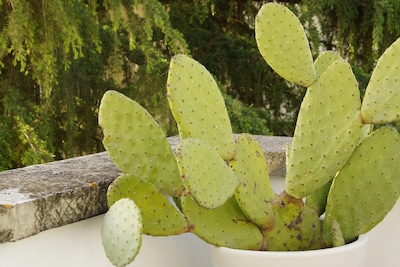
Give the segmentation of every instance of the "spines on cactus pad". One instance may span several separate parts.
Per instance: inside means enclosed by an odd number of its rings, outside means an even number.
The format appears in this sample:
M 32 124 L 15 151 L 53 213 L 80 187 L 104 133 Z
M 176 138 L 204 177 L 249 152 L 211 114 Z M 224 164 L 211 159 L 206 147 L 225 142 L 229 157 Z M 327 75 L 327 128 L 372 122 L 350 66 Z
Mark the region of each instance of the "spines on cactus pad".
M 230 120 L 226 108 L 223 97 L 213 77 L 203 65 L 191 58 L 185 55 L 176 55 L 171 59 L 167 82 L 167 94 L 170 107 L 178 126 L 179 133 L 182 139 L 189 137 L 201 139 L 206 141 L 226 160 L 232 159 L 234 155 L 234 140 Z
M 161 236 L 181 234 L 188 231 L 188 224 L 180 212 L 171 204 L 170 200 L 163 195 L 153 184 L 138 177 L 128 174 L 124 174 L 115 179 L 109 187 L 107 194 L 108 205 L 111 206 L 122 198 L 128 198 L 134 200 L 141 212 L 143 223 L 143 233 L 154 236 Z
M 261 54 L 271 68 L 286 80 L 306 87 L 311 85 L 316 79 L 315 69 L 309 43 L 302 25 L 298 18 L 289 9 L 282 5 L 272 2 L 263 5 L 259 11 L 256 18 L 255 29 L 257 45 Z
M 326 71 L 322 73 L 314 84 L 308 89 L 301 105 L 292 144 L 286 161 L 287 171 L 285 185 L 285 189 L 288 194 L 299 199 L 305 197 L 325 185 L 345 163 L 352 153 L 359 139 L 362 128 L 362 123 L 360 119 L 360 97 L 357 82 L 349 64 L 344 61 L 340 60 L 330 65 Z
M 272 203 L 276 195 L 270 185 L 267 163 L 262 149 L 259 143 L 249 134 L 240 134 L 236 141 L 236 150 L 237 152 L 235 158 L 229 162 L 229 164 L 239 179 L 240 183 L 235 193 L 236 198 L 243 212 L 255 223 L 261 228 L 263 229 L 272 227 L 274 223 L 274 216 L 272 208 Z
M 133 261 L 141 248 L 142 240 L 142 220 L 140 210 L 131 199 L 126 198 L 122 198 L 115 203 L 107 212 L 104 217 L 101 232 L 102 242 L 106 255 L 112 264 L 119 267 L 125 266 Z
M 276 221 L 274 227 L 265 234 L 266 238 L 267 250 L 272 251 L 300 251 L 324 248 L 321 230 L 321 224 L 318 214 L 312 209 L 303 203 L 302 199 L 296 199 L 292 197 L 285 192 L 283 192 L 274 200 L 273 207 L 275 214 Z
M 185 138 L 179 145 L 176 152 L 176 158 L 183 183 L 187 191 L 200 206 L 211 209 L 216 208 L 226 202 L 234 193 L 239 183 L 238 179 L 226 163 L 214 149 L 204 140 L 193 138 Z
M 324 238 L 329 245 L 332 241 L 331 232 L 333 221 L 337 222 L 343 235 L 344 239 L 347 243 L 352 241 L 362 234 L 367 232 L 380 222 L 392 208 L 398 199 L 400 192 L 400 181 L 399 177 L 400 169 L 400 137 L 395 129 L 388 127 L 382 127 L 374 132 L 363 140 L 357 147 L 351 157 L 343 168 L 334 179 L 328 198 L 324 223 Z
M 105 93 L 101 101 L 99 112 L 99 123 L 103 130 L 104 135 L 103 144 L 113 161 L 122 172 L 134 175 L 150 181 L 152 183 L 164 193 L 175 196 L 179 195 L 183 189 L 173 151 L 165 137 L 164 132 L 150 114 L 136 102 L 118 92 L 110 90 Z
M 189 195 L 182 197 L 182 210 L 189 223 L 192 225 L 191 232 L 192 232 L 207 242 L 216 246 L 221 246 L 239 249 L 254 250 L 262 250 L 264 243 L 264 238 L 259 228 L 247 218 L 247 217 L 241 210 L 234 197 L 232 197 L 221 206 L 215 209 L 206 209 L 199 206 Z
M 318 215 L 321 216 L 324 212 L 325 214 L 325 209 L 327 201 L 327 196 L 328 196 L 333 179 L 332 179 L 319 189 L 307 196 L 306 200 L 306 204 L 310 207 L 315 210 Z
M 370 80 L 368 84 L 362 104 L 362 115 L 365 123 L 382 124 L 393 122 L 400 121 L 400 37 L 381 55 L 372 73 Z
M 340 55 L 336 52 L 332 51 L 328 50 L 330 51 L 325 51 L 321 53 L 315 61 L 314 63 L 317 77 L 318 77 L 332 64 L 336 61 L 342 59 Z

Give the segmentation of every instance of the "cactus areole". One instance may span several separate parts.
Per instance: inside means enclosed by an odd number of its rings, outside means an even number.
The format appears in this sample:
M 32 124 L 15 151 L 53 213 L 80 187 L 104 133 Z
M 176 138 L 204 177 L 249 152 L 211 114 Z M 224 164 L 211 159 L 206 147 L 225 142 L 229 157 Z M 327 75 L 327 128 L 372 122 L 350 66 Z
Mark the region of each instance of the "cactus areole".
M 292 143 L 287 148 L 285 187 L 283 193 L 271 190 L 266 162 L 260 146 L 250 134 L 242 134 L 235 140 L 223 98 L 215 80 L 203 65 L 186 55 L 176 55 L 171 60 L 167 83 L 167 96 L 172 113 L 177 123 L 181 140 L 176 151 L 172 151 L 160 127 L 148 112 L 136 102 L 115 91 L 106 91 L 100 104 L 99 123 L 104 133 L 104 146 L 123 174 L 110 185 L 107 195 L 110 209 L 107 213 L 102 231 L 104 248 L 111 262 L 117 266 L 124 266 L 134 259 L 141 246 L 141 235 L 173 235 L 191 232 L 213 245 L 248 250 L 292 251 L 312 250 L 338 246 L 352 242 L 378 224 L 392 208 L 398 199 L 400 190 L 400 139 L 398 131 L 389 124 L 400 120 L 400 41 L 395 41 L 379 59 L 365 94 L 365 98 L 361 101 L 357 82 L 349 64 L 333 51 L 324 52 L 314 62 L 303 27 L 295 15 L 284 6 L 274 3 L 266 3 L 260 10 L 256 18 L 256 39 L 261 54 L 269 65 L 281 76 L 291 82 L 308 88 L 301 106 Z M 325 218 L 321 224 L 320 215 Z

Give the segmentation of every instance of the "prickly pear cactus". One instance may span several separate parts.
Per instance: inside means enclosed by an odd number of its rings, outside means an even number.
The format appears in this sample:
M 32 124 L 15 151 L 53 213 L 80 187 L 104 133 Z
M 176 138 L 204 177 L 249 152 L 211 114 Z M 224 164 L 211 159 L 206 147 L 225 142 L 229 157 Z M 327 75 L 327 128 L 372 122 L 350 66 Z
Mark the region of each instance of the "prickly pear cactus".
M 163 192 L 167 194 L 177 196 L 183 189 L 174 155 L 164 133 L 157 123 L 147 111 L 136 102 L 118 92 L 110 90 L 105 93 L 101 101 L 99 112 L 99 125 L 102 127 L 104 135 L 103 144 L 112 159 L 119 169 L 124 173 L 131 174 L 148 180 L 154 184 Z
M 382 126 L 374 131 L 374 125 L 400 120 L 399 70 L 400 66 L 400 38 L 380 58 L 373 73 L 362 106 L 356 80 L 349 64 L 333 52 L 324 52 L 314 62 L 303 27 L 293 13 L 282 5 L 267 2 L 256 17 L 256 37 L 260 52 L 270 66 L 286 80 L 308 87 L 300 109 L 292 145 L 287 147 L 286 160 L 287 168 L 285 190 L 278 197 L 270 186 L 263 151 L 254 138 L 246 134 L 240 135 L 235 144 L 227 112 L 219 88 L 209 72 L 199 63 L 184 55 L 177 55 L 171 61 L 167 84 L 168 100 L 182 139 L 174 155 L 161 129 L 148 112 L 135 102 L 114 91 L 105 93 L 100 106 L 99 122 L 104 131 L 104 145 L 115 163 L 124 173 L 109 186 L 107 197 L 110 208 L 105 216 L 102 232 L 103 245 L 111 262 L 117 266 L 124 266 L 134 259 L 141 245 L 142 233 L 154 235 L 167 235 L 191 232 L 213 245 L 242 249 L 284 251 L 319 249 L 328 246 L 338 246 L 352 241 L 378 224 L 393 207 L 400 195 L 400 136 L 393 128 Z M 178 210 L 164 194 L 174 196 Z M 325 212 L 323 226 L 319 216 Z
M 126 198 L 132 199 L 140 210 L 143 223 L 143 228 L 142 232 L 149 235 L 158 236 L 174 235 L 183 233 L 188 231 L 189 226 L 183 216 L 176 208 L 172 206 L 170 202 L 153 184 L 138 177 L 126 174 L 124 174 L 115 179 L 109 187 L 107 194 L 107 198 L 109 207 L 112 207 L 119 199 Z
M 307 91 L 302 103 L 298 117 L 292 144 L 287 158 L 285 188 L 286 192 L 292 196 L 300 199 L 319 189 L 327 183 L 345 163 L 352 153 L 359 138 L 362 128 L 362 123 L 359 117 L 361 104 L 357 82 L 349 64 L 340 60 L 332 64 L 318 79 Z
M 335 179 L 332 185 L 328 199 L 324 224 L 324 238 L 328 244 L 332 244 L 331 230 L 334 220 L 338 223 L 344 239 L 346 243 L 353 241 L 359 235 L 367 232 L 380 222 L 392 208 L 398 199 L 400 192 L 400 181 L 399 177 L 400 169 L 400 137 L 396 130 L 389 127 L 383 127 L 373 133 L 362 141 L 357 147 L 354 153 Z
M 239 179 L 240 183 L 235 193 L 236 198 L 243 212 L 255 223 L 262 229 L 267 229 L 272 228 L 275 222 L 272 206 L 272 202 L 276 196 L 270 185 L 268 169 L 263 150 L 257 141 L 250 134 L 240 134 L 236 141 L 236 157 L 228 163 L 229 164 Z
M 142 222 L 139 208 L 135 205 L 134 201 L 127 198 L 124 198 L 117 201 L 108 211 L 104 217 L 101 232 L 103 246 L 105 250 L 106 255 L 112 264 L 119 267 L 121 266 L 125 266 L 134 260 L 140 249 L 142 242 Z
M 381 55 L 373 71 L 365 93 L 362 105 L 362 116 L 365 122 L 366 123 L 383 124 L 400 120 L 400 101 L 399 103 L 400 95 L 400 46 L 400 37 Z
M 221 206 L 215 209 L 206 209 L 201 207 L 189 196 L 184 196 L 182 199 L 182 210 L 192 227 L 191 231 L 198 236 L 207 242 L 216 246 L 223 246 L 233 248 L 253 250 L 263 250 L 264 240 L 260 230 L 255 224 L 251 222 L 241 210 L 234 197 L 231 198 Z
M 227 165 L 225 162 L 209 144 L 202 140 L 194 138 L 185 138 L 179 145 L 176 152 L 176 157 L 183 182 L 187 191 L 200 206 L 211 209 L 220 206 L 233 195 L 235 190 L 239 183 L 239 181 L 231 169 Z
M 255 27 L 256 39 L 259 50 L 261 54 L 272 69 L 285 79 L 289 81 L 306 87 L 311 85 L 316 80 L 316 74 L 309 43 L 302 25 L 298 19 L 292 12 L 282 5 L 275 3 L 267 3 L 261 7 L 257 15 Z
M 230 122 L 224 101 L 216 82 L 206 68 L 198 62 L 184 55 L 176 55 L 171 60 L 167 83 L 167 94 L 170 107 L 174 117 L 178 125 L 179 133 L 182 139 L 189 137 L 201 139 L 207 141 L 221 156 L 224 160 L 231 160 L 234 156 L 234 139 Z

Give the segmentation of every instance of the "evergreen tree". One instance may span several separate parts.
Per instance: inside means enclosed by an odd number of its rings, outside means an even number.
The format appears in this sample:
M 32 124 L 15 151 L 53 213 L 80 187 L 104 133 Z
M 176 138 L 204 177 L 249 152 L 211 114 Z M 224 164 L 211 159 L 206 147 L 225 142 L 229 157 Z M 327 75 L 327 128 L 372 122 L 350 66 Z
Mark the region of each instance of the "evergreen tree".
M 102 94 L 109 89 L 117 89 L 129 95 L 139 95 L 146 102 L 150 102 L 149 109 L 163 109 L 162 104 L 157 103 L 164 93 L 164 84 L 162 74 L 167 71 L 169 58 L 175 53 L 188 53 L 188 47 L 181 34 L 170 25 L 169 16 L 166 7 L 156 0 L 133 0 L 129 1 L 107 0 L 103 1 L 57 0 L 50 1 L 10 0 L 0 2 L 0 145 L 0 170 L 4 169 L 49 161 L 53 156 L 57 159 L 90 153 L 102 150 L 101 141 L 102 137 L 97 125 L 97 110 Z
M 299 6 L 299 12 L 303 14 L 303 19 L 308 29 L 312 33 L 314 44 L 316 49 L 332 49 L 337 51 L 344 57 L 348 58 L 350 63 L 361 68 L 367 73 L 371 72 L 376 61 L 386 48 L 400 36 L 400 0 L 388 0 L 384 1 L 378 0 L 326 0 L 322 1 L 316 0 L 302 0 Z

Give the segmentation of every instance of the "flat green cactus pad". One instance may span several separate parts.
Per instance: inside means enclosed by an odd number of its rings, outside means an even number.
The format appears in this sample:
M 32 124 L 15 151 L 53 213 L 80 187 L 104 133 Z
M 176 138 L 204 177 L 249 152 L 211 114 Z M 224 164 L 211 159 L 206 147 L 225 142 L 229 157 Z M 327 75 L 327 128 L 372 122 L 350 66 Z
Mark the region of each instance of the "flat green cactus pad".
M 246 134 L 240 134 L 236 141 L 236 150 L 237 152 L 235 158 L 229 162 L 230 165 L 239 179 L 240 183 L 235 193 L 236 198 L 243 212 L 255 223 L 263 229 L 272 227 L 274 223 L 274 215 L 272 209 L 272 202 L 276 196 L 276 193 L 272 190 L 270 185 L 268 169 L 265 157 L 262 149 L 258 142 L 250 135 Z
M 150 183 L 134 176 L 125 174 L 115 179 L 108 189 L 107 194 L 108 205 L 112 207 L 119 199 L 126 198 L 133 199 L 141 212 L 143 223 L 143 233 L 149 235 L 160 236 L 180 234 L 188 231 L 188 226 L 186 221 L 181 214 L 170 202 L 166 197 L 162 194 Z
M 167 83 L 168 99 L 171 110 L 178 125 L 179 133 L 182 139 L 189 137 L 201 139 L 206 141 L 226 160 L 232 159 L 234 155 L 234 140 L 230 120 L 226 108 L 223 97 L 215 81 L 212 76 L 205 67 L 198 62 L 185 55 L 176 55 L 171 60 Z
M 331 230 L 333 221 L 337 222 L 343 234 L 346 243 L 353 241 L 359 235 L 367 232 L 380 222 L 392 208 L 398 199 L 400 192 L 400 138 L 398 133 L 394 129 L 387 127 L 383 127 L 376 131 L 368 137 L 364 139 L 362 143 L 358 145 L 348 162 L 343 168 L 334 180 L 328 199 L 324 224 L 324 237 L 329 245 L 331 241 Z
M 400 37 L 383 53 L 379 59 L 375 68 L 372 73 L 362 104 L 362 114 L 363 118 L 366 123 L 383 124 L 400 120 L 400 42 Z
M 103 144 L 113 161 L 122 172 L 131 174 L 141 177 L 150 181 L 164 193 L 175 196 L 179 194 L 183 189 L 173 151 L 165 137 L 164 133 L 157 123 L 147 111 L 136 102 L 116 91 L 107 91 L 104 95 L 101 101 L 99 113 L 99 123 L 103 130 L 104 135 Z
M 257 44 L 261 54 L 272 69 L 285 79 L 289 81 L 306 87 L 311 85 L 315 81 L 316 77 L 315 69 L 309 43 L 302 25 L 298 19 L 289 9 L 282 5 L 275 3 L 267 3 L 260 9 L 256 18 L 255 31 Z
M 195 200 L 200 206 L 211 209 L 222 205 L 229 198 L 233 195 L 239 183 L 238 179 L 222 158 L 217 153 L 209 144 L 202 140 L 194 138 L 187 138 L 182 140 L 177 149 L 176 156 L 183 182 L 187 191 Z
M 259 250 L 263 248 L 263 237 L 259 228 L 254 224 L 243 214 L 234 197 L 230 198 L 223 206 L 211 210 L 202 208 L 194 202 L 190 196 L 184 196 L 182 199 L 182 209 L 189 222 L 194 227 L 190 230 L 198 236 L 207 242 L 216 246 L 221 246 L 240 249 Z
M 374 129 L 374 125 L 372 124 L 364 124 L 363 126 L 359 140 L 359 142 L 362 142 L 362 140 L 370 135 Z
M 337 221 L 333 220 L 332 223 L 332 231 L 331 229 L 332 237 L 332 243 L 333 247 L 337 247 L 342 246 L 346 244 L 346 242 L 344 239 L 343 234 L 341 231 L 339 223 Z
M 267 251 L 302 251 L 306 250 L 319 249 L 324 247 L 321 230 L 321 225 L 318 214 L 308 206 L 303 204 L 303 201 L 299 199 L 294 199 L 285 192 L 284 192 L 276 198 L 273 204 L 273 208 L 276 215 L 276 222 L 274 228 L 266 234 Z
M 329 182 L 318 190 L 307 196 L 306 200 L 306 204 L 313 209 L 314 209 L 319 216 L 323 214 L 325 211 L 325 209 L 327 201 L 327 197 L 333 180 L 330 180 Z
M 112 264 L 119 267 L 121 266 L 125 266 L 132 262 L 138 253 L 142 243 L 142 222 L 139 208 L 135 204 L 131 199 L 124 198 L 117 201 L 107 212 L 104 217 L 101 230 L 102 242 L 106 255 Z
M 340 60 L 342 59 L 340 55 L 336 52 L 332 51 L 325 51 L 321 53 L 315 61 L 314 63 L 317 77 L 318 77 L 333 63 L 338 60 Z
M 344 61 L 340 60 L 332 64 L 307 91 L 301 106 L 291 147 L 287 156 L 287 173 L 285 183 L 285 189 L 288 194 L 300 199 L 319 189 L 326 184 L 345 163 L 352 153 L 358 141 L 362 128 L 362 124 L 359 118 L 360 110 L 360 96 L 356 80 L 349 64 Z

